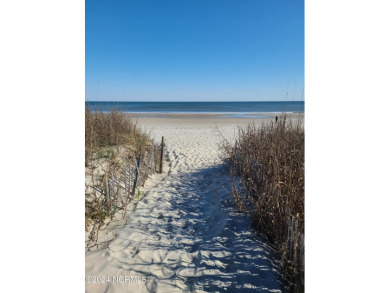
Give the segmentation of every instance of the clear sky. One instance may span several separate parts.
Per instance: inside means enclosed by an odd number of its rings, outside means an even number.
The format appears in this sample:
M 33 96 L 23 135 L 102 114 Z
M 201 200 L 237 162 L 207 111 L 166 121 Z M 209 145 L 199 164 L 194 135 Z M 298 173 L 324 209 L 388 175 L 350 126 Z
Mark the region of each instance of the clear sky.
M 304 0 L 298 0 L 120 0 L 86 0 L 86 100 L 111 101 L 266 101 L 285 100 L 288 91 L 287 100 L 302 100 L 304 88 Z

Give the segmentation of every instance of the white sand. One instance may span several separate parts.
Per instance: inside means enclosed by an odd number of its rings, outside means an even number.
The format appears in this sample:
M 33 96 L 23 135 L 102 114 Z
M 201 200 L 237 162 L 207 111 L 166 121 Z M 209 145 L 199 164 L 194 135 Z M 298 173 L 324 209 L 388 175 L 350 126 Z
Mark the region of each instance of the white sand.
M 126 224 L 119 225 L 105 233 L 114 233 L 118 236 L 106 248 L 86 253 L 86 276 L 106 277 L 104 282 L 86 283 L 86 292 L 226 292 L 238 291 L 253 292 L 282 292 L 271 259 L 271 253 L 260 238 L 250 230 L 250 219 L 237 211 L 229 191 L 230 179 L 229 172 L 221 161 L 219 147 L 220 137 L 214 123 L 200 125 L 175 123 L 156 124 L 151 121 L 144 124 L 158 141 L 164 136 L 166 141 L 168 161 L 165 165 L 165 175 L 158 175 L 148 182 L 145 188 L 145 197 L 139 201 L 134 211 L 130 203 Z M 221 124 L 219 129 L 227 139 L 232 140 L 237 124 Z

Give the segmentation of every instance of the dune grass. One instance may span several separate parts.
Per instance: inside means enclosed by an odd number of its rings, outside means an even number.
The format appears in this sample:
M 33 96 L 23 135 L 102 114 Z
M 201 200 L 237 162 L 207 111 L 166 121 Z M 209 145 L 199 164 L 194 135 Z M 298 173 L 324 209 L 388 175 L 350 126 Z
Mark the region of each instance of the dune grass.
M 116 110 L 106 113 L 96 109 L 92 112 L 88 107 L 85 111 L 85 205 L 85 229 L 88 230 L 90 226 L 102 227 L 107 219 L 120 210 L 120 207 L 111 207 L 101 195 L 107 191 L 107 179 L 113 174 L 119 174 L 126 162 L 132 162 L 137 158 L 148 152 L 152 146 L 153 142 L 149 135 L 137 127 L 137 123 L 130 119 L 128 115 Z M 122 209 L 127 206 L 123 205 Z
M 131 120 L 126 114 L 116 110 L 106 113 L 99 110 L 91 111 L 88 107 L 85 112 L 85 140 L 86 164 L 88 164 L 88 160 L 92 158 L 92 155 L 97 154 L 101 155 L 105 152 L 113 151 L 113 147 L 123 146 L 132 150 L 138 153 L 146 146 L 151 145 L 151 138 L 137 127 L 137 123 Z
M 252 124 L 239 128 L 238 137 L 234 144 L 224 144 L 231 168 L 233 181 L 232 193 L 240 209 L 251 214 L 254 227 L 267 239 L 280 255 L 283 277 L 290 292 L 302 292 L 304 288 L 304 217 L 305 213 L 304 206 L 304 130 L 302 118 L 295 121 L 285 115 L 277 122 L 272 121 L 258 126 Z

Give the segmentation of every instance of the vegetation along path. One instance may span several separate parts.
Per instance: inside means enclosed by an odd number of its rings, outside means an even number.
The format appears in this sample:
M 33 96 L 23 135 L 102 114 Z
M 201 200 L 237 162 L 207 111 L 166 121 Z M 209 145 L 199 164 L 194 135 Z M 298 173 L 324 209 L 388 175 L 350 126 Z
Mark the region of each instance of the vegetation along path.
M 167 160 L 164 166 L 165 176 L 156 176 L 149 182 L 143 198 L 137 204 L 136 208 L 127 213 L 126 223 L 115 230 L 116 237 L 107 247 L 86 254 L 86 276 L 111 276 L 147 277 L 136 282 L 108 282 L 86 284 L 86 292 L 269 292 L 282 292 L 282 288 L 278 280 L 271 252 L 260 238 L 254 234 L 250 227 L 250 218 L 238 212 L 230 192 L 230 177 L 228 169 L 221 159 L 221 153 L 219 148 L 220 136 L 215 126 L 197 128 L 189 126 L 176 127 L 167 125 L 149 129 L 158 140 L 162 136 L 166 138 Z M 230 140 L 233 136 L 232 127 L 223 127 L 219 130 Z

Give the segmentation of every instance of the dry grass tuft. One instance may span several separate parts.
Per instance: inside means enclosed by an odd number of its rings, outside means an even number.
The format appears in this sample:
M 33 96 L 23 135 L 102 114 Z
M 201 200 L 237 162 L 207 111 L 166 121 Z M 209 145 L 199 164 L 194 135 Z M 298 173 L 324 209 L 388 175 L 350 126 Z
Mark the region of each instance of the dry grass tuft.
M 119 177 L 123 172 L 123 168 L 139 158 L 144 159 L 145 155 L 150 152 L 153 142 L 149 135 L 139 129 L 136 124 L 124 113 L 114 110 L 108 113 L 97 110 L 93 111 L 87 108 L 85 112 L 85 216 L 85 229 L 87 230 L 92 226 L 97 233 L 100 228 L 105 225 L 108 219 L 112 218 L 115 213 L 126 208 L 127 202 L 122 202 L 121 206 L 112 206 L 102 194 L 107 194 L 108 190 L 107 182 L 114 176 Z
M 253 124 L 240 128 L 238 138 L 233 145 L 226 144 L 225 147 L 231 167 L 233 182 L 233 194 L 240 209 L 246 211 L 252 215 L 254 226 L 273 246 L 281 256 L 282 272 L 291 292 L 303 292 L 304 284 L 304 142 L 304 130 L 302 118 L 295 121 L 285 115 L 277 122 L 263 123 L 260 127 Z
M 137 128 L 137 123 L 132 121 L 126 114 L 116 110 L 106 113 L 97 110 L 93 111 L 87 108 L 85 112 L 85 139 L 86 165 L 93 154 L 102 151 L 115 147 L 122 146 L 129 147 L 138 154 L 146 145 L 151 143 L 149 136 Z

